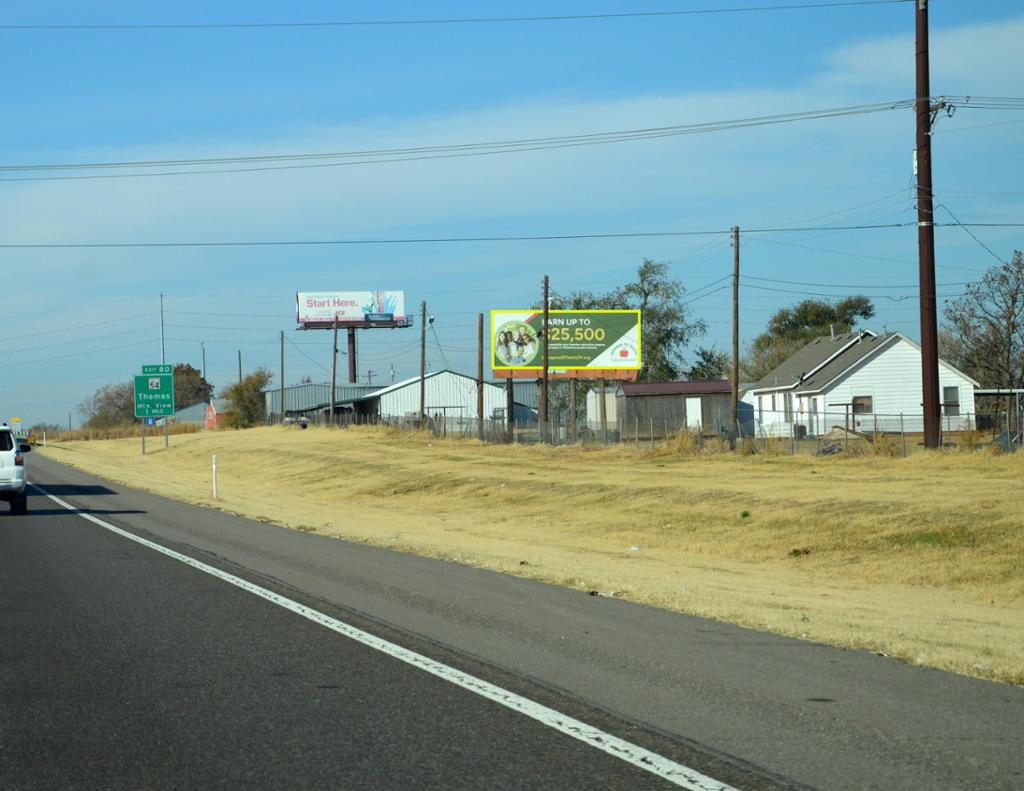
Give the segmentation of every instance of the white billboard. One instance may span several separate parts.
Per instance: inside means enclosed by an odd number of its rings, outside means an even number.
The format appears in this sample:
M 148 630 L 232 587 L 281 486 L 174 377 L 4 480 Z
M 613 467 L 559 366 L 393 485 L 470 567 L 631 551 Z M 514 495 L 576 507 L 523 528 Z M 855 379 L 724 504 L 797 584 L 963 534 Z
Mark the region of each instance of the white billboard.
M 402 321 L 406 318 L 404 291 L 369 291 L 325 292 L 297 292 L 297 321 L 301 324 L 330 323 L 336 320 L 340 323 Z

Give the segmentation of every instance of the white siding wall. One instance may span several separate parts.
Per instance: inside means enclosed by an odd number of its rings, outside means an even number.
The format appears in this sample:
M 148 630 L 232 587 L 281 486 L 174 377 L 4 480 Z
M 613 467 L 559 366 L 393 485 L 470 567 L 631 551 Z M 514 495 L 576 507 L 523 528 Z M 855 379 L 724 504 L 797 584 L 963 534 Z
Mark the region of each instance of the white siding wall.
M 600 430 L 601 426 L 600 413 L 600 403 L 599 390 L 595 388 L 587 392 L 586 405 L 587 419 L 589 426 L 592 430 Z M 618 387 L 613 383 L 606 387 L 605 393 L 606 413 L 606 419 L 610 430 L 614 429 L 618 424 L 616 392 Z
M 428 377 L 425 382 L 425 402 L 427 415 L 440 414 L 452 418 L 477 419 L 477 386 L 475 380 L 448 372 L 443 372 L 435 376 Z M 402 417 L 420 413 L 420 381 L 416 379 L 403 386 L 381 396 L 379 412 L 382 417 Z M 491 418 L 494 409 L 505 409 L 507 396 L 502 388 L 484 382 L 484 418 Z
M 878 431 L 899 431 L 901 413 L 905 430 L 915 432 L 923 431 L 921 369 L 921 354 L 918 348 L 903 339 L 899 339 L 865 363 L 859 365 L 831 386 L 824 395 L 827 404 L 852 402 L 854 396 L 872 396 L 872 414 L 857 415 L 855 429 L 867 433 Z M 974 385 L 970 380 L 940 362 L 939 372 L 940 402 L 943 397 L 943 388 L 954 387 L 959 389 L 960 416 L 948 416 L 943 408 L 942 429 L 957 431 L 973 427 Z M 843 425 L 844 407 L 828 406 L 827 430 L 836 425 Z
M 923 432 L 921 372 L 921 354 L 917 347 L 901 338 L 867 361 L 859 364 L 831 385 L 824 393 L 810 394 L 794 393 L 792 423 L 786 420 L 784 395 L 782 391 L 775 392 L 775 410 L 772 412 L 772 393 L 744 394 L 742 401 L 753 406 L 759 429 L 769 436 L 790 437 L 794 424 L 806 426 L 808 434 L 826 433 L 834 427 L 845 425 L 846 408 L 837 404 L 852 403 L 854 396 L 870 396 L 872 400 L 872 414 L 853 415 L 850 407 L 850 426 L 867 434 L 876 431 L 899 432 L 902 412 L 904 429 L 909 432 Z M 955 387 L 959 390 L 960 416 L 947 415 L 943 408 L 942 429 L 956 431 L 972 428 L 974 424 L 974 384 L 940 361 L 940 402 L 946 387 Z M 758 396 L 763 403 L 763 417 L 758 411 Z

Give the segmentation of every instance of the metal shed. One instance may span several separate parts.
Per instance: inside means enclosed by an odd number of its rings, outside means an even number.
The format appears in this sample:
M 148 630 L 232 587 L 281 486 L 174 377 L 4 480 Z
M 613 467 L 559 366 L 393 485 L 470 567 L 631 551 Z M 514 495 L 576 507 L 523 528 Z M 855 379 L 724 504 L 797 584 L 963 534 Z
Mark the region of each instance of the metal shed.
M 291 416 L 305 416 L 310 417 L 328 412 L 331 399 L 331 385 L 327 383 L 304 383 L 285 387 L 285 414 Z M 381 387 L 376 385 L 340 384 L 336 386 L 336 404 L 347 403 L 353 399 L 378 391 Z M 277 422 L 280 415 L 280 388 L 270 388 L 264 391 L 267 414 L 269 422 Z
M 477 383 L 475 378 L 449 370 L 428 373 L 424 379 L 425 411 L 430 418 L 444 421 L 446 425 L 455 426 L 477 420 Z M 386 420 L 404 419 L 418 416 L 420 408 L 420 377 L 417 376 L 348 401 L 357 416 L 370 416 Z M 504 388 L 484 381 L 484 418 L 488 420 L 504 420 L 507 396 Z M 518 402 L 515 406 L 516 419 L 525 419 L 534 412 Z
M 718 433 L 730 420 L 731 385 L 727 380 L 643 383 L 622 383 L 616 392 L 618 426 L 623 438 L 644 437 L 663 437 L 673 435 L 683 428 L 710 435 Z

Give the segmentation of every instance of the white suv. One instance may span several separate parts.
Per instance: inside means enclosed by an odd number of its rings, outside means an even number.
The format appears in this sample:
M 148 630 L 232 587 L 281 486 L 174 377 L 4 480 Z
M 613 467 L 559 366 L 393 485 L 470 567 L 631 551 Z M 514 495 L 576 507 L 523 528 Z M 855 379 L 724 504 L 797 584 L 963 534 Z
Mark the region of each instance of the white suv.
M 26 470 L 23 455 L 31 450 L 31 446 L 18 438 L 7 424 L 0 424 L 0 499 L 10 503 L 10 511 L 14 514 L 25 514 L 27 509 Z

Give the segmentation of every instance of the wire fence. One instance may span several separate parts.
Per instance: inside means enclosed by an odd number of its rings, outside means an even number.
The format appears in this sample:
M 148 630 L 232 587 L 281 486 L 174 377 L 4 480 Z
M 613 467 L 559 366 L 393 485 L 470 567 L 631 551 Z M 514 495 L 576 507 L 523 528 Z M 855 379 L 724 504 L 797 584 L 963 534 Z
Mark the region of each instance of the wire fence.
M 924 420 L 922 414 L 869 414 L 832 411 L 813 415 L 766 411 L 732 425 L 730 414 L 720 409 L 707 424 L 670 417 L 616 417 L 603 422 L 557 418 L 544 424 L 535 419 L 507 421 L 502 414 L 487 419 L 439 413 L 429 414 L 423 422 L 418 414 L 396 416 L 350 413 L 336 415 L 333 425 L 344 427 L 364 425 L 388 426 L 400 431 L 426 430 L 440 438 L 475 440 L 498 444 L 605 445 L 630 445 L 639 450 L 684 446 L 697 450 L 710 448 L 751 453 L 789 453 L 794 455 L 877 454 L 904 457 L 924 448 Z M 950 410 L 941 416 L 940 445 L 946 449 L 1015 451 L 1022 446 L 1021 411 L 954 413 Z M 332 425 L 329 414 L 310 416 L 310 424 Z

